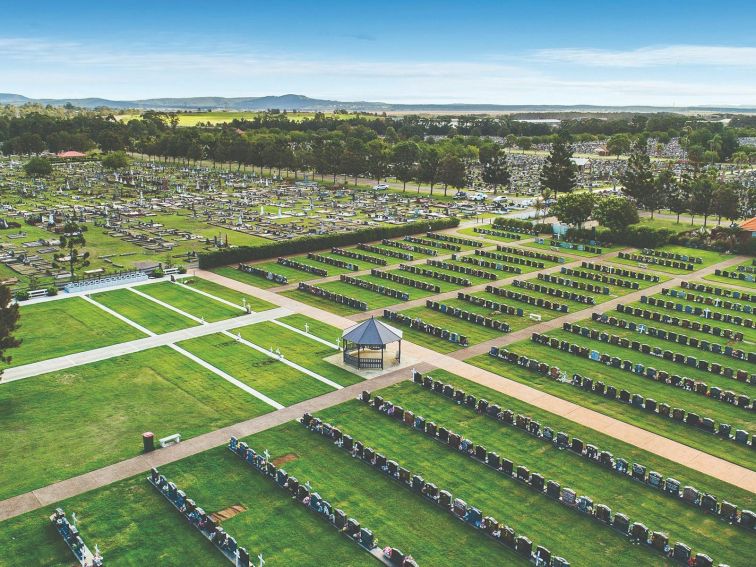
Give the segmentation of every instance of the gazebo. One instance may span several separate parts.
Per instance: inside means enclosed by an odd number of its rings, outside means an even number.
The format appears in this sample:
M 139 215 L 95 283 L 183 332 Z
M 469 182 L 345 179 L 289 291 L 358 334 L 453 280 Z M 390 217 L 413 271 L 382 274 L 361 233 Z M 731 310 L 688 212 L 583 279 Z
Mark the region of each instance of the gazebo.
M 399 362 L 401 357 L 401 350 L 402 332 L 372 317 L 344 331 L 342 335 L 343 357 L 343 362 L 361 369 L 368 368 L 384 369 L 384 353 L 388 344 L 398 342 L 398 348 L 395 361 Z

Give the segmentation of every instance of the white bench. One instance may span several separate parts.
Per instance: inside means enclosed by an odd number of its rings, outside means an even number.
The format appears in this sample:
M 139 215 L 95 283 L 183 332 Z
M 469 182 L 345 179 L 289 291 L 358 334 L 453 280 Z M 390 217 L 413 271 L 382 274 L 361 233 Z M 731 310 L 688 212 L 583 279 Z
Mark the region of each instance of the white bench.
M 171 445 L 178 444 L 181 440 L 180 434 L 177 433 L 164 438 L 159 439 L 160 448 L 164 448 Z
M 542 316 L 540 314 L 532 313 L 528 315 L 531 320 L 540 322 L 542 320 Z
M 32 290 L 28 291 L 28 296 L 30 299 L 45 296 L 47 295 L 47 290 L 45 289 L 38 289 L 36 290 Z

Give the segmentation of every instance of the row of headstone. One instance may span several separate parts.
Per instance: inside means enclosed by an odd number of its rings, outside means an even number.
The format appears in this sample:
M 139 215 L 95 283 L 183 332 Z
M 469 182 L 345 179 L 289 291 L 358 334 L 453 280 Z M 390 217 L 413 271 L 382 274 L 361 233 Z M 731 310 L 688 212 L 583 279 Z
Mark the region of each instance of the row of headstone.
M 275 273 L 266 269 L 260 268 L 254 265 L 244 264 L 239 264 L 238 268 L 239 270 L 251 275 L 262 277 L 270 281 L 274 281 L 282 285 L 288 284 L 288 278 L 284 275 Z
M 498 277 L 495 273 L 479 270 L 465 266 L 460 266 L 455 264 L 451 264 L 445 261 L 428 259 L 426 261 L 427 265 L 434 267 L 465 274 L 475 277 L 492 280 L 496 280 Z
M 580 294 L 570 290 L 557 287 L 552 287 L 525 280 L 513 280 L 512 285 L 521 289 L 527 289 L 548 295 L 552 295 L 561 299 L 567 299 L 588 305 L 593 305 L 597 302 L 593 296 Z M 544 274 L 537 274 L 540 276 Z
M 388 264 L 387 260 L 381 258 L 377 258 L 366 254 L 362 254 L 357 252 L 336 247 L 331 248 L 331 253 L 337 255 L 346 257 L 382 266 L 386 266 Z
M 497 217 L 494 222 L 494 226 L 498 228 L 501 227 L 511 232 L 532 236 L 537 236 L 539 232 L 531 228 L 525 228 L 514 222 L 510 222 L 510 220 L 502 217 Z
M 620 287 L 636 290 L 640 288 L 639 283 L 634 281 L 626 280 L 600 273 L 586 272 L 585 270 L 562 267 L 559 272 L 566 275 L 603 283 Z
M 225 529 L 211 515 L 207 513 L 172 482 L 168 481 L 156 468 L 152 468 L 148 480 L 152 486 L 158 490 L 187 520 L 228 559 L 238 567 L 250 567 L 249 555 L 245 548 L 239 546 L 235 538 L 226 533 Z
M 569 242 L 561 240 L 552 240 L 548 243 L 551 247 L 555 247 L 573 250 L 583 251 L 596 254 L 603 254 L 603 248 L 594 245 Z M 536 239 L 537 243 L 544 244 L 544 239 Z
M 546 266 L 543 262 L 522 257 L 497 253 L 497 252 L 481 250 L 475 250 L 473 254 L 480 256 L 512 264 L 523 265 L 540 269 L 544 268 Z
M 516 266 L 512 266 L 505 263 L 486 260 L 483 260 L 472 256 L 466 255 L 456 256 L 458 255 L 452 255 L 452 260 L 459 261 L 481 267 L 495 269 L 509 273 L 522 274 L 522 269 Z M 476 252 L 480 252 L 477 249 Z
M 515 240 L 521 240 L 521 235 L 513 232 L 508 232 L 499 230 L 482 228 L 478 227 L 474 227 L 473 230 L 475 233 Z
M 409 293 L 384 286 L 368 281 L 344 274 L 340 274 L 340 281 L 347 284 L 359 287 L 366 290 L 404 301 L 409 301 Z
M 349 262 L 323 255 L 314 253 L 308 253 L 307 258 L 311 260 L 335 266 L 336 267 L 346 269 L 352 271 L 359 271 L 361 268 L 357 265 Z
M 557 263 L 565 263 L 566 261 L 564 257 L 556 255 L 523 248 L 501 245 L 497 245 L 496 247 L 498 251 L 521 256 L 539 259 L 550 262 Z
M 738 290 L 713 286 L 689 281 L 686 280 L 681 282 L 681 287 L 691 290 L 720 296 L 729 297 L 747 302 L 756 303 L 756 294 L 753 294 Z
M 600 313 L 594 312 L 591 317 L 594 321 L 624 329 L 641 332 L 640 326 L 642 326 L 642 333 L 660 339 L 718 354 L 752 363 L 756 363 L 756 352 L 746 352 L 740 349 L 736 349 L 729 345 L 722 345 L 718 343 L 711 342 L 694 337 L 660 328 L 644 325 L 640 325 L 634 322 Z
M 468 302 L 472 304 L 509 315 L 518 316 L 522 317 L 524 313 L 522 308 L 517 308 L 485 298 L 475 296 L 462 292 L 458 292 L 457 299 Z
M 700 370 L 744 382 L 750 382 L 756 385 L 756 373 L 750 376 L 746 370 L 735 370 L 729 367 L 724 367 L 720 364 L 714 363 L 677 353 L 644 343 L 615 335 L 610 335 L 597 329 L 593 329 L 574 323 L 563 323 L 563 330 L 595 340 L 660 358 L 666 361 L 688 366 Z
M 741 514 L 737 505 L 724 501 L 717 507 L 717 499 L 709 494 L 706 501 L 707 507 L 702 506 L 702 492 L 691 486 L 685 486 L 677 480 L 648 469 L 645 465 L 628 461 L 596 446 L 540 423 L 528 416 L 501 407 L 486 400 L 477 398 L 429 376 L 424 376 L 415 371 L 412 378 L 415 383 L 447 399 L 451 402 L 473 410 L 482 415 L 495 419 L 500 423 L 514 428 L 546 442 L 558 449 L 567 449 L 584 458 L 591 463 L 624 477 L 629 476 L 650 489 L 655 489 L 672 498 L 680 499 L 707 512 L 717 513 L 728 522 L 750 529 L 756 529 L 756 514 L 748 510 L 743 510 Z M 489 353 L 493 357 L 509 363 L 515 364 L 558 380 L 563 373 L 558 367 L 551 366 L 506 350 L 493 347 Z
M 425 247 L 412 244 L 408 244 L 400 241 L 384 239 L 381 243 L 386 246 L 390 246 L 409 251 L 432 256 L 438 256 L 438 251 L 432 248 Z
M 478 248 L 483 246 L 483 242 L 478 240 L 465 238 L 441 233 L 426 232 L 426 237 L 431 239 L 438 240 L 446 242 L 450 242 L 456 244 Z
M 691 302 L 700 303 L 710 306 L 749 314 L 753 314 L 754 309 L 751 305 L 738 302 L 727 301 L 716 297 L 697 295 L 681 290 L 662 288 L 662 294 L 681 299 Z
M 753 265 L 749 266 L 745 266 L 739 265 L 741 266 L 737 266 L 737 271 L 741 273 L 752 274 L 756 274 L 756 266 Z
M 679 260 L 677 261 L 689 262 L 695 264 L 703 264 L 703 258 L 675 252 L 671 252 L 646 248 L 642 248 L 641 253 L 645 256 L 651 256 L 664 259 Z
M 490 328 L 504 332 L 509 332 L 510 330 L 508 323 L 490 318 L 485 316 L 441 303 L 428 299 L 426 302 L 426 307 L 436 311 L 456 317 L 465 321 L 485 327 Z
M 626 277 L 639 280 L 656 283 L 660 281 L 660 277 L 658 275 L 642 272 L 638 272 L 624 268 L 591 262 L 583 261 L 580 267 L 590 270 L 606 273 L 617 276 Z
M 530 296 L 526 294 L 506 289 L 495 287 L 490 285 L 485 287 L 485 291 L 495 295 L 504 297 L 538 307 L 563 313 L 567 313 L 569 309 L 567 305 L 554 302 L 543 298 Z
M 441 241 L 437 241 L 425 239 L 419 237 L 409 236 L 405 236 L 404 239 L 407 242 L 435 248 L 439 248 L 443 249 L 457 252 L 462 250 L 461 246 Z
M 101 567 L 105 564 L 103 558 L 95 545 L 95 553 L 92 552 L 83 540 L 75 523 L 75 513 L 73 516 L 74 524 L 71 524 L 62 508 L 57 508 L 50 517 L 51 522 L 57 531 L 76 558 L 78 563 L 83 567 Z
M 425 268 L 421 266 L 401 264 L 399 266 L 399 270 L 406 271 L 414 274 L 432 278 L 452 284 L 466 287 L 472 285 L 472 282 L 466 278 L 456 276 L 442 272 L 439 272 Z
M 593 498 L 585 495 L 580 496 L 573 490 L 567 487 L 562 487 L 558 481 L 553 479 L 547 480 L 540 474 L 523 465 L 518 465 L 481 445 L 452 431 L 377 396 L 370 402 L 365 392 L 362 399 L 372 408 L 395 419 L 414 431 L 424 434 L 446 446 L 465 455 L 471 459 L 485 465 L 511 479 L 523 483 L 545 497 L 553 498 L 572 510 L 594 517 L 608 527 L 612 527 L 615 523 L 613 518 L 621 517 L 620 526 L 627 520 L 627 528 L 621 531 L 634 542 L 647 543 L 662 553 L 667 553 L 669 540 L 665 533 L 650 530 L 640 523 L 631 524 L 626 515 L 619 513 L 613 514 L 610 508 L 606 505 L 594 502 Z M 540 432 L 540 424 L 521 415 L 515 416 L 512 412 L 500 417 L 501 407 L 479 400 L 475 408 L 478 413 L 486 413 L 497 419 L 514 424 L 519 420 L 518 427 L 536 432 Z M 441 394 L 461 404 L 465 404 L 465 392 L 425 377 L 432 382 L 428 389 L 441 388 Z M 663 545 L 659 546 L 650 543 L 659 539 L 663 540 Z M 633 465 L 641 468 L 646 469 L 641 465 Z
M 313 274 L 319 276 L 326 277 L 328 274 L 327 270 L 308 265 L 289 258 L 280 257 L 277 259 L 277 263 L 283 266 Z
M 618 304 L 616 308 L 618 312 L 675 326 L 726 338 L 738 342 L 742 342 L 745 335 L 741 332 L 736 332 L 731 329 L 713 326 L 708 323 L 697 321 L 692 321 L 656 311 L 651 311 L 640 307 L 626 306 L 622 304 Z
M 468 340 L 466 336 L 448 330 L 425 322 L 420 318 L 407 316 L 402 313 L 385 309 L 383 316 L 390 321 L 406 325 L 411 328 L 442 339 L 464 347 L 468 346 Z
M 402 275 L 389 272 L 384 272 L 377 269 L 371 269 L 371 275 L 377 277 L 405 285 L 425 291 L 429 291 L 435 293 L 440 293 L 440 286 L 423 281 L 413 279 Z
M 738 270 L 734 271 L 728 270 L 715 269 L 715 275 L 721 277 L 732 279 L 735 279 L 752 283 L 756 281 L 756 277 L 752 274 L 744 272 Z
M 648 264 L 661 266 L 690 271 L 696 270 L 693 263 L 655 257 L 626 252 L 618 252 L 618 258 L 623 259 L 644 264 Z
M 237 438 L 231 437 L 227 447 L 244 462 L 263 477 L 271 481 L 277 486 L 285 491 L 293 500 L 318 516 L 365 550 L 372 554 L 378 553 L 377 539 L 371 530 L 361 526 L 360 522 L 350 517 L 341 509 L 333 505 L 322 497 L 309 483 L 300 483 L 297 478 L 287 473 L 285 469 L 277 467 L 265 454 L 257 452 L 248 446 L 247 442 L 239 442 Z
M 301 281 L 298 285 L 298 290 L 304 292 L 320 297 L 339 304 L 343 304 L 355 309 L 363 311 L 367 311 L 368 307 L 367 303 L 347 296 L 329 291 L 314 285 L 311 285 Z
M 376 254 L 387 256 L 404 260 L 410 261 L 414 260 L 414 256 L 408 253 L 392 250 L 387 250 L 383 248 L 377 246 L 361 243 L 357 244 L 358 249 L 366 252 L 370 252 Z
M 657 307 L 661 307 L 667 310 L 682 312 L 707 319 L 711 319 L 749 328 L 753 328 L 755 320 L 751 317 L 744 317 L 727 313 L 722 313 L 718 311 L 713 311 L 707 307 L 692 306 L 687 304 L 668 301 L 663 298 L 650 297 L 645 295 L 640 298 L 641 303 Z
M 449 491 L 441 490 L 434 484 L 425 482 L 422 476 L 414 474 L 394 460 L 389 459 L 382 454 L 344 434 L 327 424 L 309 414 L 305 414 L 300 421 L 305 427 L 335 443 L 354 457 L 361 460 L 418 495 L 437 505 L 457 519 L 477 529 L 510 547 L 527 560 L 534 559 L 533 545 L 530 539 L 516 535 L 514 530 L 508 526 L 501 525 L 491 517 L 486 517 L 482 511 L 475 507 L 468 505 L 464 500 L 454 497 Z M 550 552 L 544 548 L 538 547 L 543 557 L 548 558 L 548 562 L 543 561 L 541 565 L 556 567 L 569 567 L 567 562 L 553 563 Z M 363 392 L 361 399 L 370 404 L 370 392 Z M 339 444 L 338 436 L 349 439 Z M 403 418 L 403 412 L 396 411 L 399 420 Z M 373 403 L 377 400 L 380 406 L 383 400 L 377 396 Z M 500 534 L 495 537 L 494 532 Z
M 747 411 L 756 409 L 748 396 L 727 390 L 723 392 L 720 388 L 710 387 L 705 383 L 677 375 L 671 375 L 666 371 L 660 371 L 652 367 L 647 367 L 641 363 L 635 363 L 573 343 L 543 334 L 534 333 L 530 336 L 532 342 L 615 368 L 642 376 L 664 384 L 690 391 L 695 392 L 706 397 L 736 406 Z
M 550 274 L 538 273 L 537 275 L 537 279 L 545 282 L 589 292 L 604 295 L 609 295 L 610 291 L 608 287 L 596 284 L 573 280 Z M 580 296 L 590 299 L 594 299 L 591 297 L 585 296 Z

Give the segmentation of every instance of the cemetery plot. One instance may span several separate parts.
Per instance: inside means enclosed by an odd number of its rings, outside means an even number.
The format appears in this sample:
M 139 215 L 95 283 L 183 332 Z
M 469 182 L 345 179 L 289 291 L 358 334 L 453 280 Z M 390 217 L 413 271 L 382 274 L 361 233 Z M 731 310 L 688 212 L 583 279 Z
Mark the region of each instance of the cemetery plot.
M 733 431 L 754 429 L 749 412 L 742 408 L 672 385 L 575 355 L 531 341 L 523 341 L 504 348 L 495 348 L 488 354 L 468 359 L 468 362 L 514 380 L 522 382 L 616 418 L 653 431 L 717 456 L 751 467 L 756 466 L 756 459 L 750 447 L 712 434 L 697 426 L 690 426 L 681 420 L 672 419 L 671 413 L 667 416 L 633 404 L 633 394 L 640 396 L 637 401 L 654 400 L 658 410 L 663 403 L 673 408 L 682 408 L 703 418 L 710 418 L 716 423 L 728 423 Z M 573 380 L 574 373 L 591 379 L 594 385 L 601 381 L 605 391 L 580 387 Z M 518 358 L 525 356 L 542 364 L 541 373 L 536 362 L 532 369 Z M 569 344 L 577 343 L 575 335 L 564 335 Z M 550 376 L 551 367 L 557 367 L 556 376 Z M 659 364 L 648 362 L 657 369 Z M 510 353 L 514 358 L 507 361 Z
M 425 264 L 416 266 L 444 275 L 469 281 L 469 285 L 476 285 L 493 281 L 498 279 L 499 275 L 492 270 L 466 264 L 448 259 L 443 260 L 429 259 Z
M 608 287 L 610 292 L 619 295 L 646 288 L 667 280 L 668 277 L 644 271 L 633 270 L 584 260 L 579 268 L 561 267 L 559 273 L 562 277 L 593 284 Z
M 398 312 L 399 318 L 393 317 L 388 317 L 387 322 L 398 327 L 403 330 L 405 339 L 417 344 L 430 348 L 439 352 L 446 353 L 468 346 L 503 336 L 504 331 L 484 326 L 424 306 L 407 309 Z M 418 320 L 422 323 L 430 325 L 444 331 L 448 331 L 448 335 L 439 333 L 434 333 L 411 324 L 412 320 Z M 450 300 L 442 303 L 456 305 L 461 309 L 472 311 L 470 306 L 460 301 Z M 460 336 L 466 338 L 465 342 L 460 341 Z M 505 318 L 495 315 L 496 320 Z
M 516 331 L 534 324 L 539 321 L 546 321 L 562 315 L 560 312 L 545 308 L 523 303 L 510 298 L 504 297 L 482 290 L 477 292 L 470 293 L 459 291 L 456 299 L 442 301 L 444 304 L 466 309 L 473 312 L 490 317 L 500 318 L 508 323 L 511 331 Z
M 659 555 L 648 547 L 633 546 L 626 536 L 596 522 L 586 514 L 582 514 L 533 490 L 527 484 L 516 482 L 490 467 L 475 462 L 459 451 L 454 451 L 425 435 L 413 436 L 408 444 L 406 437 L 410 434 L 399 419 L 388 419 L 375 413 L 362 402 L 353 401 L 320 413 L 317 417 L 339 429 L 343 435 L 349 435 L 382 456 L 415 474 L 422 476 L 423 480 L 451 493 L 452 498 L 458 498 L 481 511 L 483 515 L 491 516 L 513 528 L 517 534 L 524 535 L 536 545 L 545 546 L 552 554 L 564 557 L 573 564 L 587 564 L 605 557 L 617 565 L 636 565 L 650 563 Z M 323 440 L 334 453 L 342 452 L 331 441 Z M 372 469 L 369 475 L 384 476 L 378 469 Z
M 339 282 L 332 282 L 321 285 L 311 285 L 300 281 L 297 289 L 283 292 L 281 294 L 300 301 L 337 314 L 348 315 L 368 310 L 368 304 L 362 298 L 367 292 Z
M 244 392 L 168 347 L 167 346 L 0 385 L 0 435 L 4 456 L 0 463 L 0 500 L 140 454 L 142 450 L 141 433 L 152 430 L 158 438 L 179 432 L 184 439 L 271 411 L 272 407 Z M 51 428 L 51 419 L 62 426 Z
M 707 267 L 712 264 L 722 261 L 726 256 L 720 253 L 677 246 L 666 246 L 656 249 L 641 249 L 624 252 L 620 252 L 618 256 L 612 259 L 613 263 L 623 264 L 673 274 L 686 274 Z
M 593 257 L 599 255 L 622 250 L 625 246 L 610 245 L 599 243 L 582 243 L 570 242 L 562 240 L 553 240 L 546 237 L 537 237 L 534 241 L 522 243 L 522 246 L 542 250 L 547 250 L 559 254 L 564 253 L 579 256 Z
M 155 284 L 137 286 L 133 288 L 143 293 L 171 305 L 184 312 L 209 322 L 214 322 L 242 315 L 245 312 L 195 293 L 171 282 L 162 282 Z
M 285 364 L 275 358 L 255 350 L 222 333 L 181 341 L 179 346 L 237 379 L 282 405 L 286 406 L 333 391 L 332 387 Z M 258 340 L 265 337 L 258 335 Z M 269 347 L 255 343 L 264 348 Z
M 8 353 L 12 356 L 11 366 L 17 366 L 142 338 L 144 334 L 81 298 L 75 297 L 28 305 L 21 305 L 20 329 L 14 334 L 23 341 L 20 347 Z
M 323 359 L 339 354 L 337 350 L 321 343 L 311 338 L 271 322 L 264 322 L 235 329 L 233 333 L 239 332 L 243 338 L 265 348 L 272 347 L 280 350 L 287 360 L 291 361 L 343 386 L 347 386 L 361 381 L 362 377 Z M 333 335 L 341 336 L 341 332 L 327 324 L 316 322 L 309 318 L 297 315 L 292 319 L 286 317 L 280 320 L 293 327 L 304 330 L 305 324 L 312 335 L 316 336 L 335 343 L 336 339 Z
M 454 254 L 446 263 L 458 266 L 463 269 L 479 270 L 481 272 L 492 273 L 496 278 L 485 277 L 491 279 L 507 278 L 537 270 L 542 268 L 539 263 L 517 257 L 487 252 L 488 251 L 474 250 L 475 254 L 466 254 L 464 255 Z M 496 257 L 490 257 L 489 254 L 496 254 Z
M 405 432 L 414 439 L 423 435 L 418 420 L 424 422 L 426 431 L 429 422 L 457 433 L 462 439 L 473 441 L 476 455 L 480 446 L 485 447 L 490 467 L 493 451 L 500 462 L 511 461 L 513 475 L 523 466 L 528 472 L 512 484 L 530 477 L 530 487 L 535 493 L 534 474 L 557 481 L 562 487 L 592 498 L 594 514 L 600 503 L 609 506 L 612 514 L 624 513 L 634 522 L 642 522 L 650 528 L 667 534 L 671 545 L 680 540 L 697 550 L 703 550 L 720 561 L 740 561 L 737 542 L 748 536 L 745 527 L 730 524 L 703 509 L 663 490 L 666 477 L 679 481 L 681 494 L 684 486 L 694 486 L 699 493 L 716 495 L 718 502 L 737 502 L 739 509 L 751 509 L 755 502 L 752 494 L 666 460 L 550 413 L 445 372 L 434 371 L 423 377 L 426 386 L 404 382 L 372 394 L 414 413 L 414 422 L 405 423 Z M 563 433 L 569 448 L 571 439 L 582 439 L 584 452 L 561 450 L 556 438 L 558 432 Z M 646 470 L 645 483 L 630 475 L 633 463 L 641 464 Z M 429 376 L 453 388 L 455 392 L 427 387 Z M 620 473 L 613 465 L 621 459 L 629 464 L 627 473 Z M 662 486 L 654 488 L 651 470 L 662 475 Z M 462 402 L 456 396 L 459 391 L 465 392 Z M 384 422 L 400 420 L 382 416 Z M 598 449 L 595 456 L 588 455 L 594 448 Z M 598 459 L 603 453 L 606 463 Z
M 756 290 L 756 265 L 752 259 L 737 265 L 724 269 L 717 269 L 714 274 L 705 276 L 704 279 L 716 282 L 726 283 L 752 290 Z
M 254 296 L 237 291 L 211 281 L 198 277 L 193 277 L 189 278 L 183 278 L 178 281 L 187 286 L 205 293 L 209 294 L 214 297 L 228 301 L 242 308 L 246 304 L 254 312 L 259 312 L 275 308 L 276 306 L 268 302 Z
M 115 290 L 95 293 L 90 296 L 96 302 L 109 308 L 130 320 L 155 333 L 160 334 L 187 328 L 199 325 L 195 321 L 140 296 L 127 289 L 117 289 Z
M 528 235 L 519 234 L 507 229 L 494 229 L 491 225 L 487 225 L 484 227 L 471 227 L 460 229 L 456 231 L 459 235 L 469 236 L 489 241 L 514 242 L 524 239 L 533 238 Z
M 226 448 L 218 448 L 160 468 L 161 473 L 165 473 L 210 513 L 217 513 L 236 507 L 239 513 L 221 521 L 221 525 L 244 545 L 255 558 L 261 551 L 266 562 L 279 565 L 330 564 L 365 566 L 375 565 L 375 560 L 360 551 L 336 531 L 271 486 L 270 481 L 245 469 Z M 107 564 L 185 566 L 189 556 L 193 565 L 225 567 L 230 562 L 174 509 L 145 479 L 145 473 L 65 501 L 65 510 L 75 512 L 89 540 L 99 545 Z M 22 557 L 31 565 L 71 565 L 71 553 L 44 520 L 58 504 L 0 523 L 0 539 L 5 542 L 0 566 L 17 565 L 15 558 Z M 286 449 L 286 437 L 279 435 L 282 445 L 281 456 Z M 317 458 L 303 452 L 302 457 Z

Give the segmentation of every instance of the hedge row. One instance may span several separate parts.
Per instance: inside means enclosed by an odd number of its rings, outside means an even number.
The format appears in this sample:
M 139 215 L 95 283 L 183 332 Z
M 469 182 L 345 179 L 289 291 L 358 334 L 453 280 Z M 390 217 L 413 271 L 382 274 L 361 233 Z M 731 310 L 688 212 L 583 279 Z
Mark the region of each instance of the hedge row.
M 300 237 L 294 239 L 255 246 L 245 246 L 220 250 L 199 255 L 199 268 L 206 269 L 241 262 L 264 259 L 325 249 L 356 244 L 363 242 L 379 241 L 383 239 L 400 237 L 410 234 L 424 233 L 429 230 L 437 230 L 456 227 L 459 223 L 459 218 L 445 218 L 426 221 L 421 221 L 399 225 L 372 227 L 349 232 Z

